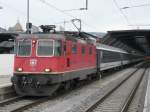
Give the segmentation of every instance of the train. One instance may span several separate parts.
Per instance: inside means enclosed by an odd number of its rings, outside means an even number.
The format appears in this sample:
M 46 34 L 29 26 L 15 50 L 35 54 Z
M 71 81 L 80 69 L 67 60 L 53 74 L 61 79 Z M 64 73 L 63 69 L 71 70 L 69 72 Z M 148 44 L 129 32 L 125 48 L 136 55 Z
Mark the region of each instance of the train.
M 82 80 L 95 78 L 99 79 L 101 76 L 101 72 L 110 69 L 123 66 L 131 63 L 136 62 L 141 60 L 140 55 L 130 54 L 123 50 L 109 46 L 98 43 L 96 43 L 94 39 L 91 39 L 91 36 L 83 32 L 56 32 L 53 28 L 47 29 L 48 25 L 43 28 L 43 32 L 34 33 L 32 34 L 20 34 L 16 37 L 15 42 L 15 51 L 14 68 L 14 72 L 11 80 L 17 94 L 27 96 L 49 96 L 51 95 L 60 88 L 66 89 L 70 88 L 70 86 L 78 84 Z
M 140 54 L 135 54 L 126 52 L 126 51 L 119 48 L 114 47 L 102 44 L 98 44 L 96 45 L 97 51 L 97 67 L 99 71 L 103 71 L 108 70 L 113 68 L 117 68 L 122 67 L 126 65 L 127 65 L 138 62 L 142 60 L 143 60 L 143 56 Z

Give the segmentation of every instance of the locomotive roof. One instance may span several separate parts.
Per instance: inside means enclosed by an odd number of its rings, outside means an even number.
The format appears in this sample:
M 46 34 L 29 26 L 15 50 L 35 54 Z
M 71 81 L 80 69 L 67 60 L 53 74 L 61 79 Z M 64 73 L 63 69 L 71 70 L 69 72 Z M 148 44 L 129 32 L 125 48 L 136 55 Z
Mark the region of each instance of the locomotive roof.
M 69 40 L 77 42 L 77 41 L 82 43 L 86 43 L 93 44 L 92 42 L 89 42 L 93 40 L 87 39 L 86 35 L 80 35 L 75 33 L 77 32 L 73 33 L 67 33 L 69 32 L 65 33 L 67 32 L 62 33 L 64 32 L 60 32 L 58 33 L 42 33 L 28 34 L 19 34 L 17 38 L 17 39 L 34 38 L 46 39 L 50 38 L 58 40 Z
M 36 34 L 19 34 L 17 38 L 19 39 L 26 38 L 50 38 L 63 39 L 64 37 L 64 35 L 60 34 L 48 34 L 38 33 Z
M 122 53 L 124 53 L 128 54 L 128 52 L 126 52 L 126 51 L 119 48 L 114 47 L 103 44 L 97 44 L 96 47 L 98 49 L 110 51 Z

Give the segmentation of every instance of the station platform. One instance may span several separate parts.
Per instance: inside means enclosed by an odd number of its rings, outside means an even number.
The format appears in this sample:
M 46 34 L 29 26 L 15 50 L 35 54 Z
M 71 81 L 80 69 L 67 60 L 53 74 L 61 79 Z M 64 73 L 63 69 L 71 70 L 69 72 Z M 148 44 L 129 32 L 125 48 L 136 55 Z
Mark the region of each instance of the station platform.
M 0 75 L 0 101 L 11 97 L 15 95 L 14 90 L 12 87 L 11 79 L 11 75 Z
M 11 82 L 11 75 L 0 75 L 0 88 L 12 85 Z
M 150 112 L 150 71 L 149 69 L 148 80 L 148 81 L 146 93 L 144 107 L 143 112 Z

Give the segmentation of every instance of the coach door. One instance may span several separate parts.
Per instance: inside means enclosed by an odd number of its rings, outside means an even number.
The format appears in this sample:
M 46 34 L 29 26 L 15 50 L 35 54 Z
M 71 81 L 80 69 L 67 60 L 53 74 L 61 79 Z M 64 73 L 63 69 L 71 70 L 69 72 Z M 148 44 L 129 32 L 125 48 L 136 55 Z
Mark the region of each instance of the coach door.
M 97 61 L 96 59 L 97 63 L 96 61 L 97 65 L 97 69 L 100 70 L 100 66 L 101 60 L 102 56 L 101 58 L 102 53 L 101 50 L 97 49 L 96 51 L 97 55 L 96 53 L 97 57 L 96 55 Z

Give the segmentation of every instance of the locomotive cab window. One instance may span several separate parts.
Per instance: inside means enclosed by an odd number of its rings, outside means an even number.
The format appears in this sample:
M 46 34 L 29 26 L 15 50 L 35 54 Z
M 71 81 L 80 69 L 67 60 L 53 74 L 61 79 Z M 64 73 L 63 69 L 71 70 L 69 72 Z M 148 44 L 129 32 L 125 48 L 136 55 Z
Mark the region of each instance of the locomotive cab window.
M 30 56 L 31 54 L 31 48 L 32 44 L 31 46 L 31 40 L 22 40 L 18 41 L 18 49 L 16 49 L 17 51 L 18 56 Z
M 37 51 L 37 55 L 40 56 L 53 56 L 54 52 L 54 41 L 52 40 L 38 40 Z

